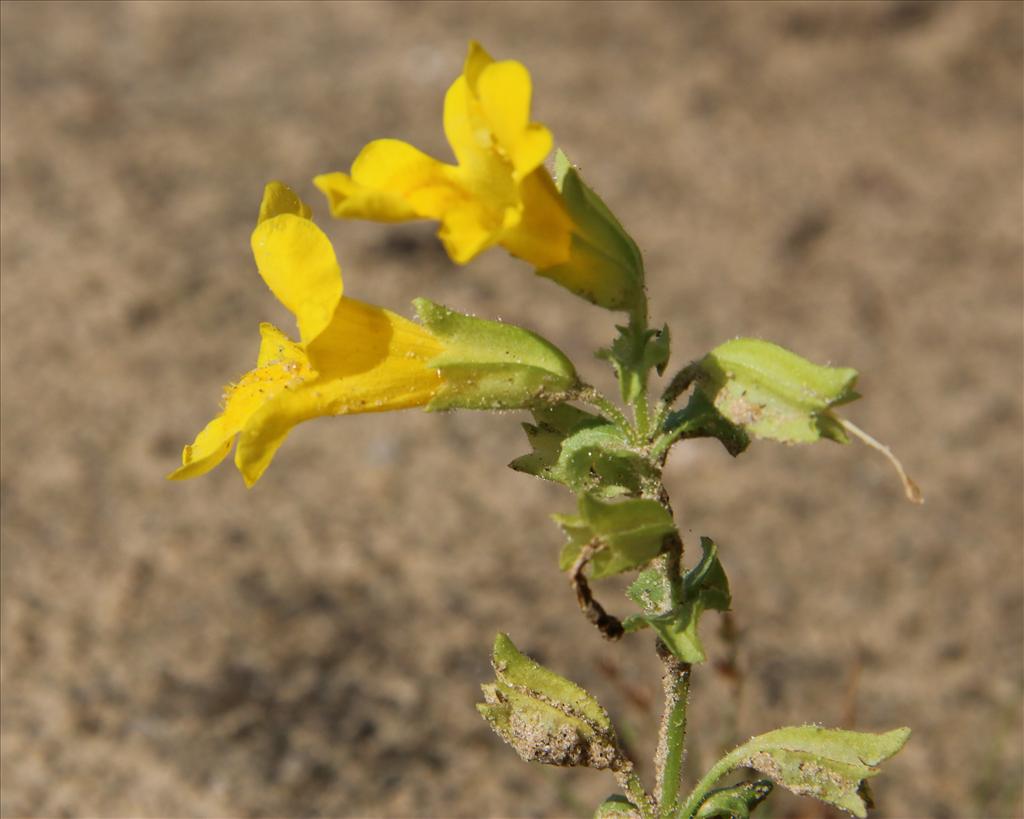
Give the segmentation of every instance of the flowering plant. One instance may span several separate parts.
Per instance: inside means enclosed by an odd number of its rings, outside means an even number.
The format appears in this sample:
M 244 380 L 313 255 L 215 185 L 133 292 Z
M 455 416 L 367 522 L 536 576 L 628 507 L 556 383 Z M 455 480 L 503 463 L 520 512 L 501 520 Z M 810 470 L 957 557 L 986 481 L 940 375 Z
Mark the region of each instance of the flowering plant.
M 649 792 L 619 740 L 606 710 L 588 691 L 520 653 L 508 635 L 498 634 L 493 649 L 494 682 L 484 684 L 480 714 L 524 760 L 611 770 L 623 792 L 600 805 L 596 816 L 671 819 L 746 817 L 779 785 L 863 817 L 871 803 L 866 783 L 909 737 L 906 727 L 876 734 L 804 726 L 779 729 L 750 739 L 718 760 L 688 795 L 680 793 L 691 673 L 706 657 L 698 629 L 704 613 L 730 611 L 733 597 L 715 541 L 701 537 L 701 556 L 689 567 L 661 474 L 671 449 L 684 440 L 710 436 L 738 456 L 756 439 L 801 443 L 860 439 L 891 459 L 911 501 L 921 497 L 892 454 L 837 411 L 856 398 L 854 369 L 817 365 L 762 339 L 734 338 L 678 369 L 652 402 L 651 374 L 665 375 L 671 351 L 669 327 L 650 327 L 641 251 L 613 214 L 560 151 L 550 174 L 544 163 L 554 147 L 550 130 L 530 120 L 531 78 L 520 62 L 495 60 L 473 42 L 464 68 L 445 96 L 443 124 L 457 164 L 446 164 L 399 140 L 376 140 L 361 150 L 350 170 L 315 177 L 334 217 L 391 222 L 425 218 L 440 223 L 438 235 L 453 262 L 464 265 L 495 244 L 533 266 L 536 272 L 594 304 L 626 316 L 610 345 L 597 353 L 613 367 L 619 383 L 618 402 L 582 381 L 573 364 L 555 345 L 523 327 L 467 316 L 423 298 L 414 302 L 418 323 L 345 295 L 340 267 L 329 239 L 313 221 L 311 208 L 281 182 L 267 184 L 251 241 L 256 267 L 270 290 L 297 318 L 298 340 L 265 323 L 255 368 L 226 389 L 222 410 L 184 450 L 182 464 L 169 478 L 192 478 L 210 470 L 226 457 L 237 436 L 235 463 L 249 487 L 257 482 L 292 427 L 312 417 L 413 408 L 531 411 L 534 421 L 524 425 L 531 451 L 511 463 L 514 470 L 563 485 L 577 498 L 576 513 L 554 516 L 567 538 L 559 559 L 585 615 L 610 641 L 650 628 L 664 669 L 665 708 L 655 758 L 656 786 Z M 620 620 L 598 603 L 590 583 L 622 573 L 637 573 L 626 594 L 638 611 Z M 752 770 L 758 778 L 726 781 L 735 770 Z

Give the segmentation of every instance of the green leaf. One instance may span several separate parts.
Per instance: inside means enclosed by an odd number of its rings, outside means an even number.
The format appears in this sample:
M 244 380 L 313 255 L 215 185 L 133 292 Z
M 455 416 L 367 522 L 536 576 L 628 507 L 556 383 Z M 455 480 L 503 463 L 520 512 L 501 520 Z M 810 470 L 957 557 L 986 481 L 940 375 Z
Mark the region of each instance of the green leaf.
M 858 817 L 865 817 L 870 803 L 866 780 L 880 773 L 878 765 L 895 755 L 905 745 L 911 730 L 903 727 L 883 734 L 875 734 L 809 726 L 778 729 L 754 738 L 729 754 L 728 759 L 736 761 L 733 767 L 746 767 L 754 769 L 796 794 L 810 796 L 849 812 Z
M 722 415 L 703 391 L 697 390 L 691 396 L 685 408 L 668 414 L 663 427 L 663 432 L 670 437 L 670 441 L 706 437 L 712 437 L 718 439 L 730 454 L 735 457 L 744 451 L 749 445 L 750 440 L 743 428 L 733 423 Z
M 694 664 L 704 662 L 707 658 L 697 632 L 700 618 L 706 610 L 728 611 L 731 605 L 731 596 L 726 575 L 717 555 L 717 546 L 710 538 L 701 538 L 702 560 L 684 576 L 682 602 L 675 608 L 666 611 L 671 599 L 663 570 L 652 569 L 642 573 L 627 590 L 627 594 L 645 613 L 639 617 L 653 628 L 670 651 L 683 662 Z M 640 625 L 629 617 L 623 627 L 635 631 Z
M 643 303 L 644 295 L 642 257 L 635 243 L 605 204 L 584 182 L 563 152 L 558 151 L 555 158 L 556 184 L 573 224 L 570 259 L 565 263 L 537 271 L 539 275 L 550 278 L 588 301 L 611 310 L 633 310 Z
M 533 410 L 536 424 L 522 424 L 534 451 L 513 461 L 510 468 L 565 485 L 576 494 L 590 491 L 604 498 L 640 492 L 642 478 L 651 476 L 651 467 L 647 460 L 631 448 L 622 431 L 616 425 L 604 418 L 565 404 Z
M 456 408 L 479 409 L 507 409 L 539 406 L 563 401 L 572 396 L 578 387 L 578 379 L 573 365 L 561 351 L 540 336 L 517 326 L 480 319 L 461 314 L 420 297 L 413 302 L 421 321 L 444 345 L 446 350 L 429 363 L 444 377 L 444 385 L 427 407 L 429 411 Z
M 702 557 L 698 564 L 684 576 L 684 594 L 687 599 L 700 599 L 704 608 L 724 612 L 731 608 L 731 595 L 726 574 L 718 557 L 717 546 L 710 538 L 701 537 Z
M 635 805 L 624 796 L 620 795 L 611 795 L 597 809 L 592 819 L 640 819 L 641 814 Z
M 579 686 L 544 667 L 520 652 L 506 634 L 498 634 L 491 659 L 497 681 L 481 686 L 486 701 L 476 707 L 494 730 L 526 760 L 561 766 L 584 766 L 602 769 L 611 766 L 620 756 L 616 737 L 607 713 L 593 696 Z
M 773 789 L 771 780 L 758 780 L 726 788 L 712 791 L 704 801 L 696 814 L 695 819 L 748 819 L 753 810 L 766 799 Z
M 630 405 L 645 392 L 649 371 L 653 368 L 662 373 L 668 361 L 670 349 L 670 337 L 667 325 L 660 330 L 647 329 L 631 324 L 626 326 L 616 325 L 619 334 L 613 341 L 610 347 L 597 351 L 597 357 L 609 361 L 613 367 L 620 385 L 621 394 L 624 402 Z
M 708 353 L 700 363 L 701 375 L 698 389 L 704 393 L 723 417 L 752 436 L 790 443 L 811 442 L 823 437 L 844 443 L 849 439 L 843 426 L 830 412 L 831 408 L 854 400 L 859 397 L 854 388 L 858 373 L 852 369 L 816 365 L 777 345 L 757 339 L 739 338 L 725 343 Z
M 655 500 L 632 498 L 617 502 L 604 502 L 588 492 L 579 498 L 579 514 L 574 516 L 560 515 L 553 516 L 570 538 L 560 555 L 560 566 L 563 571 L 569 570 L 575 563 L 584 547 L 593 545 L 596 549 L 589 563 L 591 576 L 596 580 L 643 566 L 660 553 L 666 537 L 676 531 L 670 514 Z
M 626 595 L 641 607 L 645 613 L 656 614 L 666 612 L 670 606 L 670 591 L 665 572 L 663 567 L 656 564 L 640 573 L 627 590 Z

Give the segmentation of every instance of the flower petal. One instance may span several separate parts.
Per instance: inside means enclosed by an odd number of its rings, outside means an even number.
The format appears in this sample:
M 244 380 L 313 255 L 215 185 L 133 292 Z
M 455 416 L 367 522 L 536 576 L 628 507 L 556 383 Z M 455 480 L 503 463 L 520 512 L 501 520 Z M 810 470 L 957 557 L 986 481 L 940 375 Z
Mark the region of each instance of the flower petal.
M 314 391 L 289 391 L 269 402 L 253 415 L 240 436 L 235 455 L 235 465 L 243 477 L 247 488 L 251 488 L 258 480 L 269 465 L 275 453 L 295 425 L 305 420 L 325 414 L 316 410 L 317 395 Z
M 477 94 L 483 118 L 501 152 L 505 154 L 512 165 L 517 179 L 521 179 L 540 165 L 553 147 L 553 139 L 548 129 L 539 125 L 531 125 L 529 119 L 532 88 L 529 72 L 520 62 L 510 60 L 490 64 L 481 71 L 477 84 Z
M 453 204 L 465 198 L 465 192 L 460 189 L 452 173 L 453 169 L 401 140 L 383 139 L 370 142 L 358 155 L 351 168 L 351 177 L 341 173 L 325 174 L 314 178 L 314 184 L 327 196 L 333 216 L 341 218 L 354 217 L 386 222 L 397 222 L 420 218 L 438 219 Z
M 261 202 L 257 223 L 258 224 L 283 213 L 292 213 L 307 219 L 311 219 L 311 209 L 286 185 L 280 182 L 272 181 L 265 186 L 263 198 Z
M 311 364 L 327 380 L 348 377 L 369 372 L 384 367 L 387 377 L 399 380 L 420 377 L 428 361 L 443 352 L 444 347 L 428 330 L 388 310 L 348 298 L 342 298 L 329 328 L 307 349 Z
M 448 142 L 460 167 L 470 166 L 487 147 L 489 142 L 489 134 L 482 135 L 477 132 L 471 119 L 470 108 L 472 98 L 468 83 L 465 76 L 460 76 L 451 85 L 445 95 L 443 114 L 443 128 Z
M 493 58 L 478 41 L 470 41 L 464 66 L 463 73 L 473 94 L 477 94 L 477 83 L 482 71 L 494 62 Z
M 185 479 L 201 475 L 217 466 L 229 452 L 234 437 L 265 404 L 286 388 L 313 376 L 308 361 L 301 347 L 272 325 L 265 323 L 260 326 L 262 338 L 257 367 L 242 377 L 239 382 L 225 388 L 223 411 L 207 425 L 183 451 L 183 465 L 168 475 L 169 479 Z
M 303 421 L 322 416 L 404 409 L 427 404 L 441 387 L 442 379 L 428 363 L 444 350 L 444 346 L 425 329 L 385 309 L 344 297 L 340 303 L 330 327 L 316 339 L 309 352 L 319 371 L 318 377 L 289 385 L 250 417 L 240 435 L 235 462 L 248 486 L 252 486 L 263 473 L 292 427 Z
M 514 227 L 505 231 L 501 238 L 501 243 L 511 254 L 527 261 L 540 270 L 566 263 L 570 258 L 573 223 L 566 209 L 563 201 L 546 169 L 541 166 L 527 176 L 519 186 L 523 202 L 522 220 Z
M 462 207 L 451 210 L 444 214 L 443 222 L 438 235 L 451 259 L 457 264 L 466 264 L 481 252 L 496 243 L 500 226 L 487 223 L 494 220 L 482 203 L 471 202 Z
M 259 223 L 252 235 L 251 244 L 257 266 L 262 277 L 275 296 L 296 316 L 302 341 L 306 343 L 315 338 L 328 324 L 343 291 L 341 271 L 329 239 L 311 220 L 293 213 L 282 213 Z
M 225 458 L 230 450 L 236 430 L 230 430 L 221 415 L 211 421 L 196 437 L 192 444 L 185 446 L 182 455 L 182 465 L 167 475 L 168 480 L 181 480 L 199 476 L 213 469 Z
M 462 75 L 455 80 L 446 93 L 443 112 L 443 126 L 447 139 L 460 166 L 472 165 L 480 155 L 491 149 L 491 134 L 481 127 L 479 107 L 476 97 L 478 80 L 482 72 L 494 62 L 491 56 L 476 41 L 470 41 Z

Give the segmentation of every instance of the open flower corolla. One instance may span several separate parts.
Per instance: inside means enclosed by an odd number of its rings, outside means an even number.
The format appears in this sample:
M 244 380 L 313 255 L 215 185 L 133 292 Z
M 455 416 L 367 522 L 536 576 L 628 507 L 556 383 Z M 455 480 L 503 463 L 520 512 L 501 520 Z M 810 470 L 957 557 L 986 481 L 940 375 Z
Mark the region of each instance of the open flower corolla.
M 337 172 L 321 175 L 313 181 L 328 198 L 333 216 L 393 222 L 430 218 L 441 223 L 439 235 L 453 261 L 462 265 L 496 243 L 542 270 L 569 260 L 572 222 L 543 162 L 554 146 L 550 130 L 530 120 L 531 80 L 527 69 L 516 60 L 496 61 L 475 41 L 470 45 L 463 72 L 448 89 L 444 104 L 444 131 L 458 164 L 452 165 L 439 161 L 407 143 L 393 139 L 377 139 L 366 146 L 353 163 L 350 174 Z
M 168 476 L 173 479 L 193 478 L 214 468 L 227 456 L 237 435 L 235 462 L 248 487 L 256 483 L 291 429 L 300 422 L 321 416 L 400 409 L 427 405 L 442 386 L 442 376 L 428 363 L 447 349 L 430 331 L 385 309 L 344 297 L 341 271 L 329 239 L 310 219 L 310 210 L 288 187 L 272 182 L 266 188 L 257 226 L 252 235 L 252 248 L 259 273 L 276 297 L 296 316 L 300 339 L 297 343 L 271 324 L 261 324 L 262 340 L 255 368 L 225 389 L 222 410 L 183 451 L 182 465 Z

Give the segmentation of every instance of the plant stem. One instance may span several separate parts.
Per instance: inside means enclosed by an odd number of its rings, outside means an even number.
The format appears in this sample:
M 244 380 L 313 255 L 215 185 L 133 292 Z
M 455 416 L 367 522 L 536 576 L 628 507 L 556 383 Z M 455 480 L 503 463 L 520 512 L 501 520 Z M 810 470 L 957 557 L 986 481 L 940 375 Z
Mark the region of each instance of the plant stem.
M 660 462 L 667 456 L 667 452 L 676 441 L 690 430 L 687 424 L 683 423 L 670 432 L 661 434 L 655 438 L 649 451 L 649 456 L 652 461 L 656 462 Z M 664 423 L 664 418 L 657 422 L 656 429 L 660 429 L 660 425 Z
M 650 427 L 650 415 L 646 388 L 638 397 L 635 402 L 633 407 L 634 415 L 634 421 L 638 436 L 641 440 L 645 440 L 648 435 Z
M 691 669 L 690 664 L 681 662 L 658 639 L 657 650 L 664 665 L 663 684 L 665 696 L 665 707 L 660 726 L 658 747 L 655 759 L 657 777 L 656 790 L 658 797 L 658 814 L 661 819 L 669 819 L 675 812 L 681 780 L 684 755 L 687 712 Z
M 685 741 L 691 665 L 676 658 L 659 638 L 655 647 L 664 666 L 663 679 L 665 706 L 660 725 L 658 746 L 655 758 L 658 811 L 660 819 L 668 819 L 676 810 L 685 753 Z M 663 565 L 669 591 L 668 610 L 675 610 L 683 601 L 682 559 L 684 547 L 682 540 L 677 531 L 666 544 L 667 548 Z M 662 484 L 659 500 L 671 515 L 671 504 L 666 490 Z

